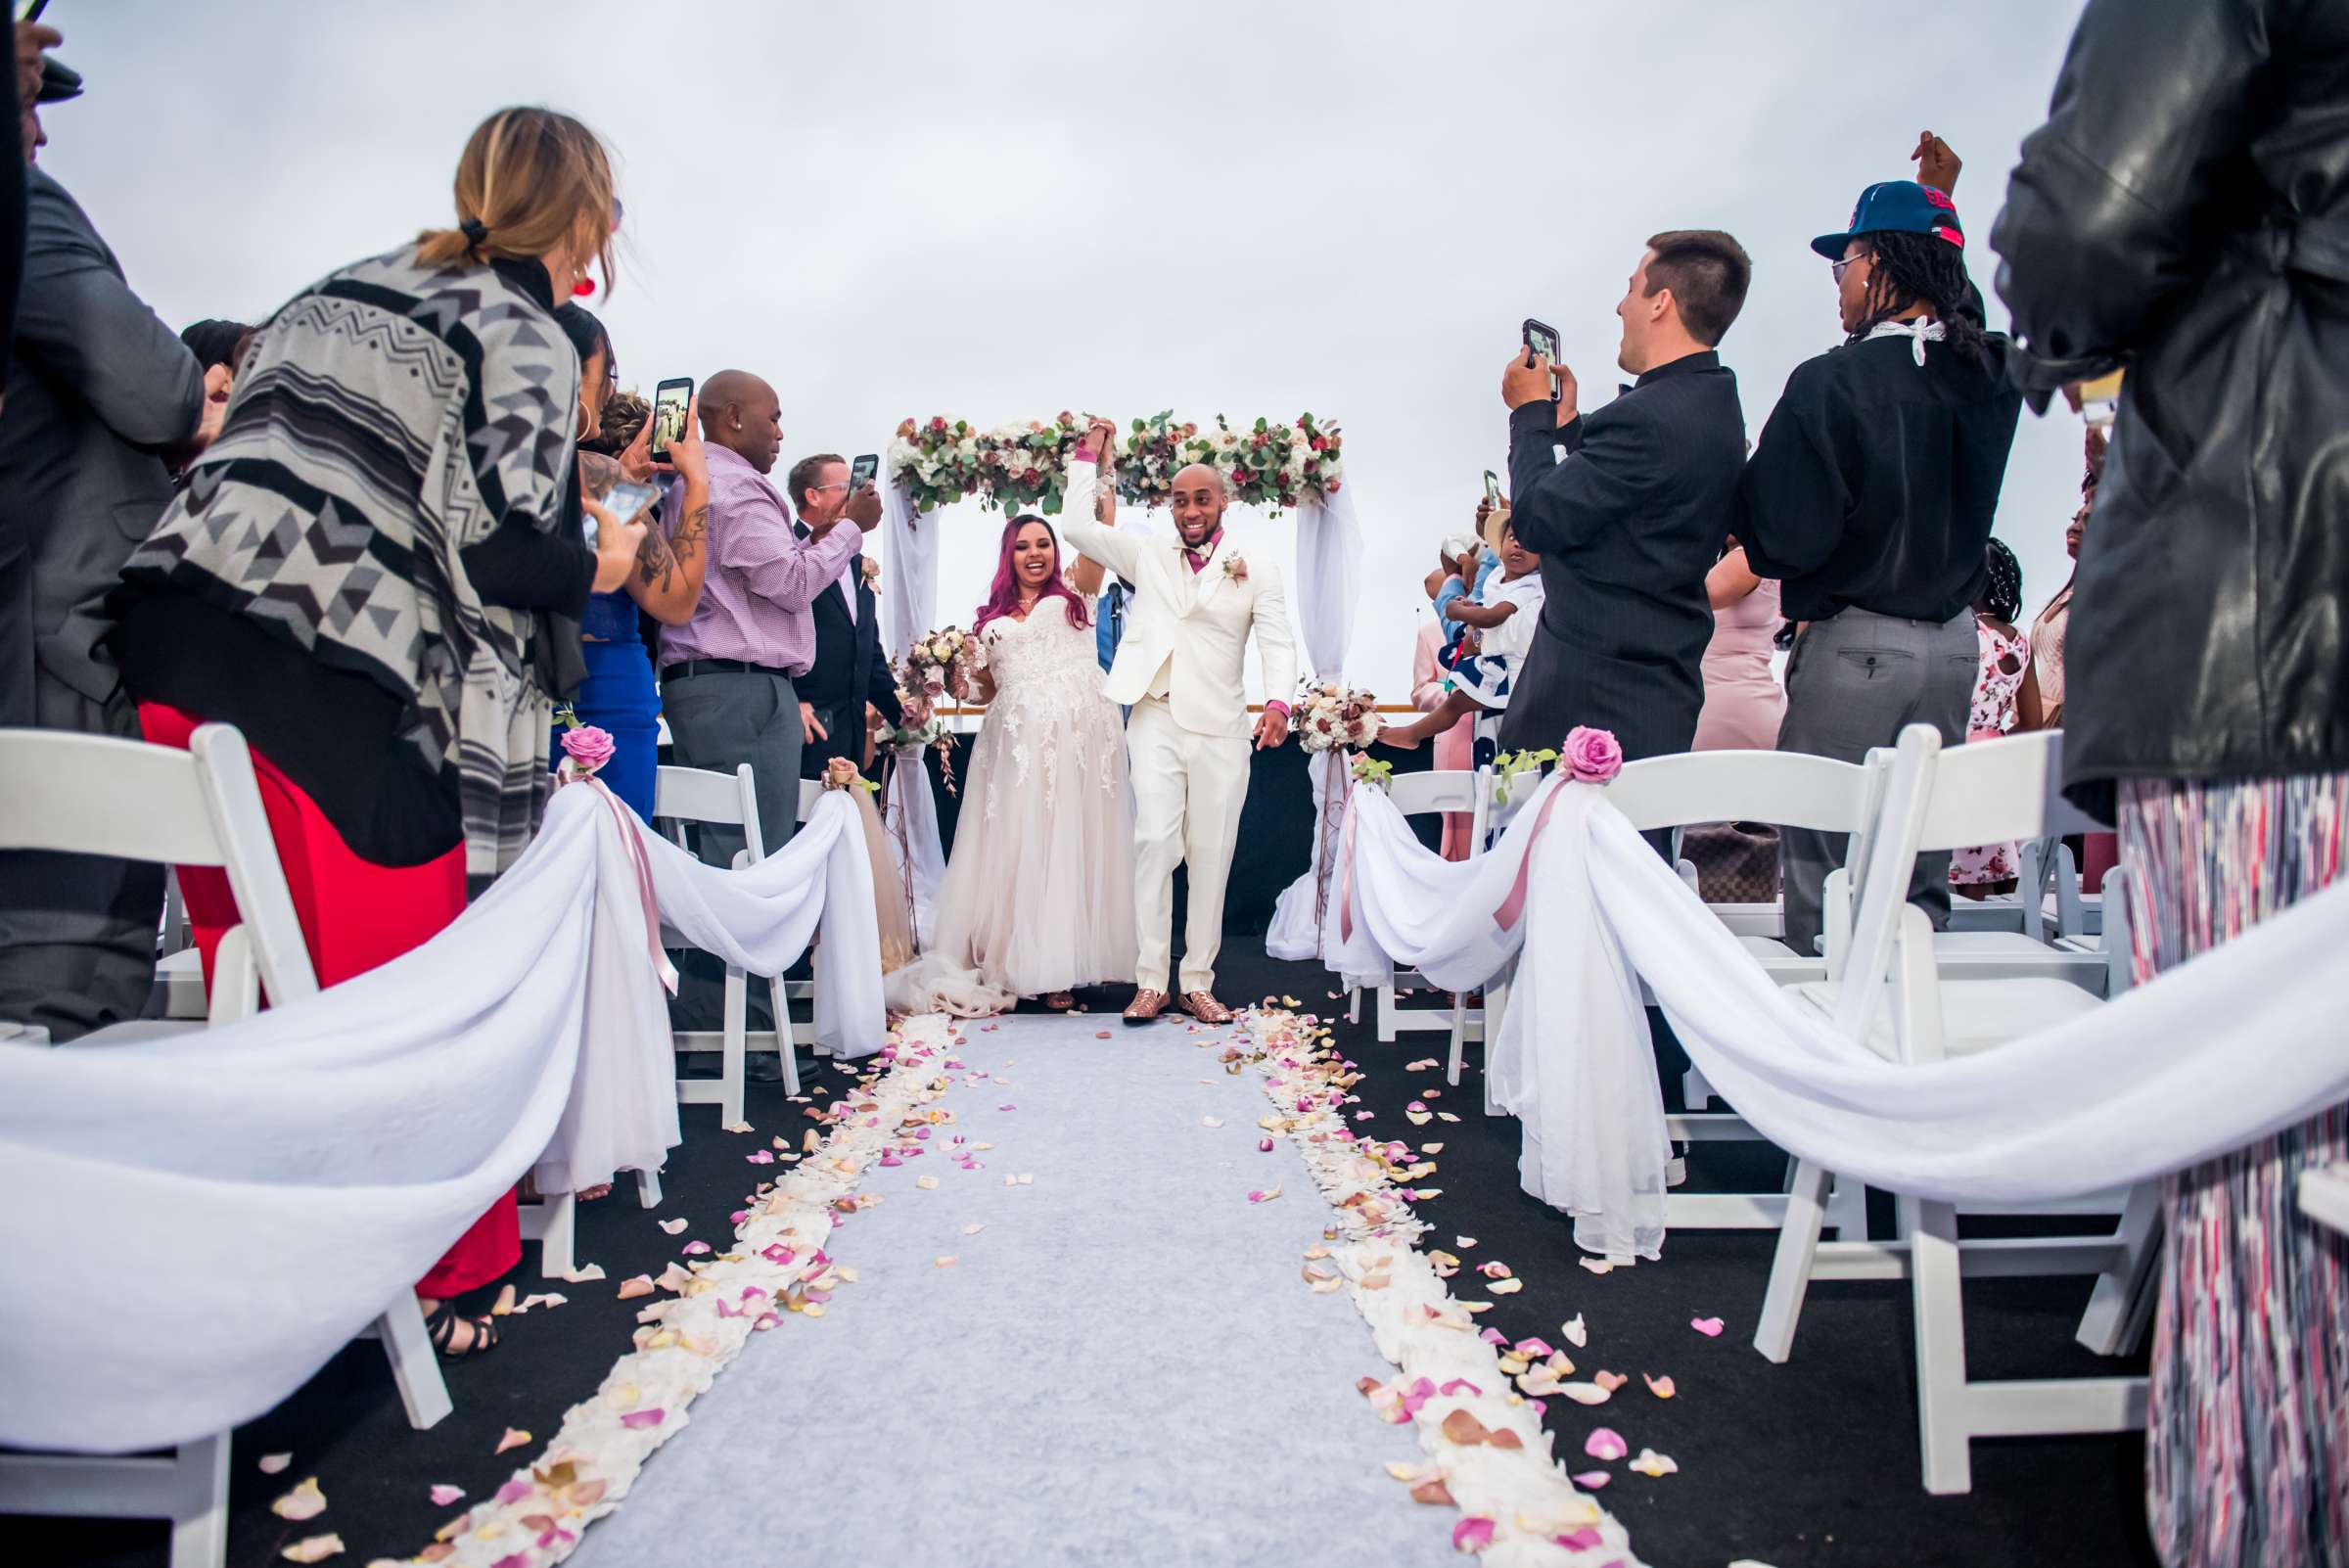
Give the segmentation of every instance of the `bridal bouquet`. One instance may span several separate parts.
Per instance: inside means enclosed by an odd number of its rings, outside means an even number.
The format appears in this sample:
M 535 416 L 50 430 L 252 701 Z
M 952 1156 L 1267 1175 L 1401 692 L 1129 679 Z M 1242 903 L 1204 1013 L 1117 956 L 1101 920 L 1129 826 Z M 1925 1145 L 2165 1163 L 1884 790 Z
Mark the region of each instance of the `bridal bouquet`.
M 1324 679 L 1303 683 L 1295 706 L 1294 724 L 1302 747 L 1308 754 L 1341 748 L 1359 750 L 1371 744 L 1378 732 L 1374 696 L 1368 690 L 1349 687 L 1340 681 Z
M 954 793 L 951 732 L 938 711 L 952 688 L 955 670 L 968 674 L 986 667 L 985 649 L 975 636 L 953 625 L 928 633 L 914 642 L 903 659 L 893 666 L 900 705 L 919 702 L 933 713 L 933 719 L 916 730 L 898 730 L 905 744 L 926 743 L 939 753 L 944 784 L 950 794 Z

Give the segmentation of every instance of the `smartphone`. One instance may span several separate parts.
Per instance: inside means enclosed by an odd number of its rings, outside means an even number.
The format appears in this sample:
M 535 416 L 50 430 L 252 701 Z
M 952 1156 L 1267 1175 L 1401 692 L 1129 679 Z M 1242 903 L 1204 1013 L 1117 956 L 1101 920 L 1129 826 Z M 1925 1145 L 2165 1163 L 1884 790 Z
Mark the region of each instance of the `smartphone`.
M 609 492 L 599 498 L 601 504 L 623 525 L 633 522 L 661 497 L 661 489 L 650 484 L 622 481 L 616 484 Z M 586 542 L 591 549 L 597 547 L 598 522 L 592 513 L 583 513 L 583 530 Z
M 1529 353 L 1529 367 L 1532 357 L 1545 358 L 1553 366 L 1560 360 L 1560 339 L 1557 330 L 1533 318 L 1526 318 L 1522 327 L 1524 344 Z M 1550 401 L 1556 402 L 1561 394 L 1554 383 Z
M 849 494 L 852 496 L 874 482 L 877 477 L 880 460 L 878 454 L 861 454 L 854 458 L 852 466 Z
M 1502 494 L 1495 472 L 1487 469 L 1484 473 L 1485 495 L 1489 508 L 1497 510 L 1503 506 Z
M 649 445 L 649 454 L 655 461 L 666 461 L 669 440 L 682 435 L 695 385 L 692 378 L 677 378 L 658 383 L 652 412 L 653 430 Z

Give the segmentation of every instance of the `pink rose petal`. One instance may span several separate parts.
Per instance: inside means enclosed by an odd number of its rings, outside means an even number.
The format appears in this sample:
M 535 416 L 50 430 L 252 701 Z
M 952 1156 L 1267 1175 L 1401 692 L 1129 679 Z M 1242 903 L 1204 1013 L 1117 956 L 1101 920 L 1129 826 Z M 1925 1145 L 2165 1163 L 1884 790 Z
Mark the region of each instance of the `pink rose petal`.
M 1589 1456 L 1604 1461 L 1620 1460 L 1629 1454 L 1628 1445 L 1620 1435 L 1612 1429 L 1601 1427 L 1593 1430 L 1587 1440 L 1584 1451 Z
M 1695 1331 L 1708 1337 L 1719 1337 L 1724 1331 L 1725 1325 L 1723 1319 L 1717 1316 L 1693 1318 L 1690 1325 Z
M 1444 1396 L 1451 1396 L 1465 1388 L 1471 1395 L 1481 1397 L 1483 1391 L 1481 1387 L 1463 1378 L 1455 1378 L 1441 1386 L 1439 1393 Z
M 1602 1545 L 1603 1538 L 1597 1528 L 1585 1526 L 1555 1537 L 1555 1545 L 1573 1550 L 1585 1550 Z
M 1570 1478 L 1576 1485 L 1586 1490 L 1594 1490 L 1605 1486 L 1612 1480 L 1611 1473 L 1604 1471 L 1589 1471 L 1576 1474 Z
M 1481 1553 L 1492 1545 L 1496 1524 L 1491 1518 L 1479 1516 L 1467 1516 L 1456 1522 L 1452 1535 L 1452 1544 L 1455 1551 L 1467 1553 Z
M 430 1492 L 431 1499 L 436 1506 L 446 1506 L 460 1499 L 466 1495 L 464 1489 L 450 1484 L 438 1484 L 431 1487 Z
M 499 1488 L 495 1495 L 495 1500 L 501 1504 L 512 1503 L 531 1495 L 533 1491 L 532 1483 L 517 1478 L 508 1481 Z
M 645 1429 L 659 1425 L 665 1420 L 666 1410 L 662 1407 L 648 1409 L 630 1411 L 621 1416 L 622 1427 L 633 1429 Z

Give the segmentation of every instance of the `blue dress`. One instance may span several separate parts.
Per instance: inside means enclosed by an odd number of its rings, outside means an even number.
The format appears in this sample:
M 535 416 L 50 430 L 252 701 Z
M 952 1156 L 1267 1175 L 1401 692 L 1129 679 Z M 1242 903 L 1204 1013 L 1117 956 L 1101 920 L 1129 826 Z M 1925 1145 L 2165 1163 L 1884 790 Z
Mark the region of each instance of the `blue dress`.
M 572 705 L 581 724 L 604 728 L 614 737 L 615 753 L 597 776 L 642 819 L 651 820 L 656 783 L 659 696 L 650 657 L 638 631 L 636 607 L 624 590 L 592 594 L 580 620 L 585 677 Z M 564 725 L 555 725 L 549 755 L 556 764 L 564 756 L 561 741 Z

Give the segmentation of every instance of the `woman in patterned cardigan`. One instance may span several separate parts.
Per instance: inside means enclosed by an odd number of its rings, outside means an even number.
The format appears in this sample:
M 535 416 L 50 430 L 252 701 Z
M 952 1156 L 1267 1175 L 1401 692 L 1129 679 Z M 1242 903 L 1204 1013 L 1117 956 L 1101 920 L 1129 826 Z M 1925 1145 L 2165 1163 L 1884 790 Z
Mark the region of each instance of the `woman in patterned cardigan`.
M 543 109 L 511 109 L 489 117 L 468 140 L 455 178 L 458 225 L 339 271 L 298 295 L 269 321 L 241 362 L 223 431 L 128 566 L 115 599 L 115 650 L 150 742 L 182 746 L 200 722 L 228 721 L 245 733 L 319 982 L 329 986 L 391 960 L 442 929 L 529 843 L 549 792 L 547 669 L 579 665 L 558 645 L 591 593 L 624 580 L 643 531 L 601 517 L 596 550 L 583 543 L 574 449 L 580 364 L 551 313 L 607 253 L 619 210 L 605 150 L 582 123 Z M 519 1260 L 516 1211 L 509 1193 L 418 1284 L 437 1346 L 452 1358 L 495 1344 L 488 1318 L 459 1318 L 447 1299 L 495 1279 Z M 237 918 L 224 876 L 189 870 L 181 882 L 207 974 L 218 935 Z

